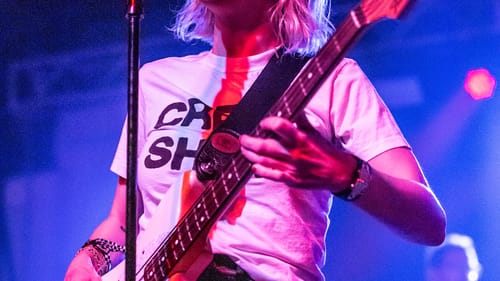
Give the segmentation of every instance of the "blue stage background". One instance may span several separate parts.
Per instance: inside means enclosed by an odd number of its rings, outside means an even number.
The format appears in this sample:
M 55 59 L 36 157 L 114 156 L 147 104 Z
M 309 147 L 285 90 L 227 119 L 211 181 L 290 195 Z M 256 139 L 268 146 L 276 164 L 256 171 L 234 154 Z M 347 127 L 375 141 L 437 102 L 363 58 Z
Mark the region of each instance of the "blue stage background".
M 106 216 L 113 195 L 116 178 L 109 170 L 126 111 L 127 23 L 125 16 L 126 4 L 113 1 L 78 0 L 74 1 L 48 0 L 29 1 L 1 1 L 0 6 L 0 76 L 0 161 L 0 279 L 8 281 L 34 280 L 43 281 L 62 280 L 68 263 L 95 226 Z M 500 74 L 500 3 L 496 0 L 428 0 L 418 2 L 406 19 L 399 21 L 386 21 L 373 26 L 348 56 L 357 60 L 380 91 L 414 149 L 432 186 L 448 213 L 448 231 L 469 234 L 475 239 L 480 259 L 484 268 L 483 281 L 496 281 L 500 275 L 500 238 L 500 149 L 500 104 L 498 85 L 495 97 L 481 101 L 472 101 L 462 89 L 468 69 L 487 68 L 499 80 Z M 407 242 L 389 231 L 371 218 L 344 202 L 335 201 L 328 238 L 328 255 L 324 272 L 328 280 L 373 281 L 422 281 L 424 247 Z M 144 18 L 142 22 L 141 63 L 167 56 L 185 54 L 208 48 L 202 44 L 185 44 L 173 39 L 167 29 L 178 6 L 176 1 L 146 1 Z M 349 0 L 333 0 L 332 17 L 337 24 L 356 2 Z

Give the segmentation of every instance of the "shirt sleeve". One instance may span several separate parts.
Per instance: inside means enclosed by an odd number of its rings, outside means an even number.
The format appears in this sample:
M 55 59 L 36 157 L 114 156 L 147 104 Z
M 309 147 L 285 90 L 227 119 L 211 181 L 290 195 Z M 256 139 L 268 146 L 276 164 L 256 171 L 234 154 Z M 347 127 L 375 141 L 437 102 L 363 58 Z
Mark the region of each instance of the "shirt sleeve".
M 127 142 L 128 144 L 127 137 L 127 117 L 124 123 L 122 129 L 120 137 L 111 166 L 110 170 L 119 176 L 127 179 Z
M 381 153 L 390 149 L 398 147 L 410 147 L 403 135 L 393 116 L 386 105 L 381 98 L 372 84 L 356 62 L 350 59 L 345 59 L 337 69 L 336 75 L 338 76 L 333 80 L 333 95 L 332 110 L 330 113 L 336 137 L 341 143 L 344 148 L 363 160 L 369 160 Z

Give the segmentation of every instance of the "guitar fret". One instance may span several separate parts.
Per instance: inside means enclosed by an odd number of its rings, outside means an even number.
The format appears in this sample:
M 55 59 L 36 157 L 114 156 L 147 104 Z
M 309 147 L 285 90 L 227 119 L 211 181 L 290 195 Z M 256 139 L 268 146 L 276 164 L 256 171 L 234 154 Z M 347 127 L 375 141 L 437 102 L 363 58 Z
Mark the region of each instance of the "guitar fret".
M 215 207 L 216 208 L 215 202 L 213 200 L 207 199 L 205 202 L 206 197 L 204 195 L 203 200 L 204 200 L 206 205 L 204 206 L 208 209 L 212 209 L 212 211 Z M 213 191 L 212 192 L 213 194 Z
M 360 21 L 359 21 L 355 10 L 351 10 L 350 13 L 351 18 L 353 21 L 356 27 L 359 28 L 361 27 L 361 25 Z
M 173 268 L 173 264 L 175 264 L 171 261 L 171 257 L 170 259 L 171 256 L 166 256 L 166 266 L 167 264 L 168 268 L 172 269 Z M 175 260 L 174 261 L 175 263 Z
M 201 205 L 203 206 L 203 208 L 205 215 L 208 218 L 206 219 L 210 219 L 210 215 L 208 211 L 207 207 L 205 203 L 205 197 L 202 197 L 202 201 L 203 201 Z
M 305 87 L 305 83 L 303 82 L 299 83 L 299 84 L 301 91 L 301 92 L 304 96 L 307 95 L 308 91 L 308 88 Z
M 149 277 L 154 279 L 155 281 L 159 281 L 159 277 L 158 276 L 154 270 L 156 268 L 152 268 L 150 272 L 149 273 Z M 151 280 L 150 278 L 149 280 Z
M 178 236 L 178 237 L 176 241 L 177 244 L 180 245 L 181 248 L 184 252 L 185 248 L 185 247 L 183 243 L 183 239 L 181 234 L 179 231 Z
M 159 265 L 159 269 L 161 274 L 161 276 L 165 276 L 166 274 L 164 270 L 164 267 L 162 265 L 164 264 L 165 260 L 165 259 L 163 256 L 161 260 L 162 262 L 163 263 Z
M 193 214 L 194 218 L 195 225 L 198 231 L 202 229 L 201 228 L 199 222 L 198 216 L 196 212 Z
M 229 194 L 228 190 L 225 188 L 220 188 L 215 192 L 217 193 L 215 193 L 218 199 L 222 202 L 226 199 L 228 194 Z
M 176 259 L 174 260 L 178 260 L 178 256 L 176 251 L 175 248 L 176 250 L 175 245 L 172 249 L 172 253 L 174 258 Z
M 197 221 L 204 222 L 207 216 L 206 208 L 204 202 L 201 202 L 197 204 L 195 211 L 195 220 Z M 203 214 L 204 213 L 206 214 Z
M 336 37 L 334 38 L 332 38 L 333 45 L 334 45 L 337 52 L 341 52 L 342 50 L 342 49 Z
M 192 240 L 188 225 L 186 223 L 182 223 L 179 228 L 182 233 L 182 237 L 181 242 L 184 248 L 187 247 L 184 245 L 189 245 L 189 244 Z M 184 227 L 184 229 L 181 228 Z
M 228 182 L 228 180 L 226 180 L 226 178 L 225 174 L 222 174 L 221 177 L 221 179 L 223 186 L 227 186 Z
M 241 179 L 237 169 L 236 164 L 233 158 L 232 161 L 234 173 L 235 175 L 237 180 L 240 181 Z
M 313 61 L 315 64 L 320 75 L 324 74 L 325 72 L 322 65 L 321 66 L 321 61 L 316 59 L 317 60 L 313 60 Z
M 205 216 L 201 213 L 199 213 L 204 211 L 200 209 L 203 205 L 202 202 L 201 202 L 196 205 L 196 209 L 194 211 L 194 218 L 196 225 L 199 231 L 201 229 L 200 222 L 202 222 L 205 220 Z
M 286 112 L 288 115 L 289 116 L 290 116 L 292 112 L 288 102 L 287 99 L 287 95 L 283 96 L 283 104 L 285 108 Z
M 186 231 L 187 234 L 190 242 L 193 241 L 193 240 L 190 228 L 189 220 L 189 216 L 185 216 L 187 217 L 185 218 L 184 223 Z
M 149 271 L 149 275 L 148 273 L 149 277 L 153 277 L 154 272 L 153 271 Z
M 217 198 L 216 193 L 214 192 L 212 192 L 212 196 L 214 200 L 212 201 L 215 203 L 215 207 L 218 208 L 220 206 L 218 201 Z
M 159 260 L 161 260 L 158 262 L 161 268 L 165 263 L 166 262 L 168 266 L 169 264 L 168 253 L 165 248 L 161 253 L 162 253 L 162 254 Z
M 191 236 L 192 235 L 191 232 L 192 230 L 196 231 L 193 226 L 193 217 L 192 213 L 188 213 L 185 218 L 184 223 L 186 226 L 186 230 L 188 233 L 189 238 L 190 236 L 191 241 L 193 240 Z
M 223 186 L 226 193 L 226 195 L 230 193 L 229 192 L 228 186 L 223 180 L 222 185 Z

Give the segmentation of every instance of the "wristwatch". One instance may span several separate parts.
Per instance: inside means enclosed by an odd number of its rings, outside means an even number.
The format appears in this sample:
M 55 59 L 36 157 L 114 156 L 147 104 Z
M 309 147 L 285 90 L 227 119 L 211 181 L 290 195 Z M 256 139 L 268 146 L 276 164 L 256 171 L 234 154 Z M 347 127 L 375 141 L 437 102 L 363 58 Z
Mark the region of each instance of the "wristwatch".
M 339 192 L 333 194 L 338 197 L 347 201 L 353 201 L 360 197 L 364 193 L 368 187 L 371 179 L 371 168 L 368 163 L 356 157 L 357 165 L 355 175 L 355 180 L 351 183 L 349 187 Z

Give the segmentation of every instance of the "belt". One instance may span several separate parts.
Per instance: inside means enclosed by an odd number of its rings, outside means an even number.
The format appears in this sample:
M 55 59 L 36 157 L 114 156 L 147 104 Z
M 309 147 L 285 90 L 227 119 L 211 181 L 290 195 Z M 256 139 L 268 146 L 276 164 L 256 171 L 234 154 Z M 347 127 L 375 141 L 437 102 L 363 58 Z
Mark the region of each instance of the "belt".
M 214 257 L 212 261 L 199 277 L 196 281 L 254 281 L 248 274 L 248 273 L 235 263 L 229 256 L 221 254 L 214 254 Z

